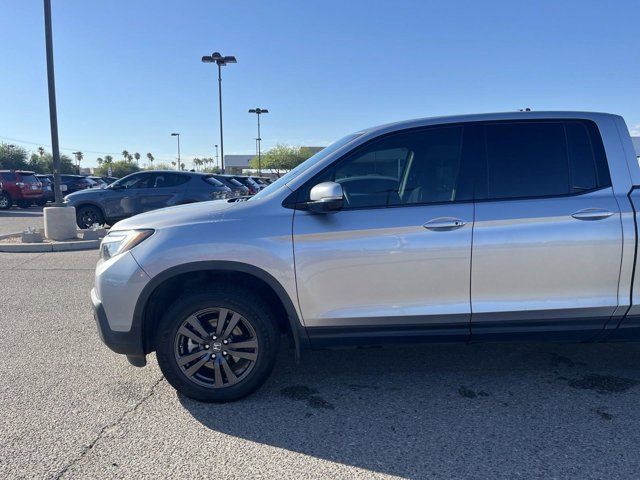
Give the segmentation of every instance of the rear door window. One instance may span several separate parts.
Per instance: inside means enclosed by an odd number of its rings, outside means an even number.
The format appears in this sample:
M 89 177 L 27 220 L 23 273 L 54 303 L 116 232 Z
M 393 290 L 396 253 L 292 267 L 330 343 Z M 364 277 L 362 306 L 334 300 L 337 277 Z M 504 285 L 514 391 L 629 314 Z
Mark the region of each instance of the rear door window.
M 186 175 L 175 174 L 162 172 L 163 173 L 159 173 L 149 174 L 149 178 L 146 185 L 147 188 L 164 188 L 175 187 L 186 183 L 190 178 Z
M 17 177 L 16 178 L 16 174 L 11 172 L 2 172 L 4 173 L 0 173 L 0 178 L 5 181 L 8 182 L 15 182 Z
M 610 180 L 602 146 L 597 129 L 592 122 L 574 121 L 526 122 L 501 123 L 485 125 L 486 187 L 488 199 L 524 198 L 556 196 L 578 193 L 610 185 Z

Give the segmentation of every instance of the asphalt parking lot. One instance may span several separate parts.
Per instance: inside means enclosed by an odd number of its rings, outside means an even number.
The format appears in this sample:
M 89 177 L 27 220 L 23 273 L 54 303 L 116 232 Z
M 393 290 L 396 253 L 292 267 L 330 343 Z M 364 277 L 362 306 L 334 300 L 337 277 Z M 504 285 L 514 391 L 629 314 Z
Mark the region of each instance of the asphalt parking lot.
M 256 395 L 229 405 L 203 405 L 179 396 L 162 378 L 153 356 L 145 369 L 137 369 L 99 343 L 88 302 L 96 251 L 82 252 L 31 254 L 0 253 L 0 329 L 0 478 L 369 478 L 637 478 L 640 410 L 639 345 L 440 345 L 307 353 L 299 366 L 284 347 L 273 376 Z

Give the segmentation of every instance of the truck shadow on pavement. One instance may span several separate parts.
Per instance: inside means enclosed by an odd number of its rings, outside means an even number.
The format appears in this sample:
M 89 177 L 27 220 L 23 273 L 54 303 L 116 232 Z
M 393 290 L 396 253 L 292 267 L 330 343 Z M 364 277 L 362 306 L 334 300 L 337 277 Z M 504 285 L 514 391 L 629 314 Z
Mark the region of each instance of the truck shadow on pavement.
M 487 344 L 406 346 L 371 349 L 306 352 L 299 366 L 284 347 L 271 378 L 258 392 L 243 400 L 229 404 L 202 404 L 180 396 L 180 401 L 193 417 L 210 429 L 248 440 L 307 455 L 320 460 L 358 467 L 373 472 L 412 478 L 475 476 L 558 476 L 599 477 L 618 464 L 631 472 L 640 467 L 640 460 L 632 453 L 640 438 L 638 430 L 640 391 L 637 364 L 640 352 L 640 344 Z M 615 450 L 620 454 L 614 458 L 604 453 Z

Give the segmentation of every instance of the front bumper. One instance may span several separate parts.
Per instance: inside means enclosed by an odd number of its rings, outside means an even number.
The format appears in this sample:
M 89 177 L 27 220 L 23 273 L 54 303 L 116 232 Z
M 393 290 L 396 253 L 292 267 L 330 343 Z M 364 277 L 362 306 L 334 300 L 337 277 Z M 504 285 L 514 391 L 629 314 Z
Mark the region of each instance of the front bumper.
M 115 331 L 110 328 L 105 310 L 94 289 L 91 289 L 91 298 L 94 315 L 100 338 L 106 346 L 116 353 L 126 355 L 131 364 L 142 367 L 146 364 L 146 357 L 144 351 L 141 332 L 133 328 L 129 331 L 125 332 Z

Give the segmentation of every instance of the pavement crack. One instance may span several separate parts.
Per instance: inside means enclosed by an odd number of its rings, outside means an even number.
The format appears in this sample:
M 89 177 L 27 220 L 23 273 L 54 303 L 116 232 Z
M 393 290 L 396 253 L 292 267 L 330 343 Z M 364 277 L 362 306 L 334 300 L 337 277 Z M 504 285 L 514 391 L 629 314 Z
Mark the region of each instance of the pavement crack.
M 110 432 L 126 419 L 129 415 L 134 413 L 148 400 L 155 394 L 158 387 L 165 378 L 161 377 L 154 383 L 146 394 L 131 407 L 125 410 L 117 419 L 102 427 L 94 439 L 89 444 L 85 445 L 79 455 L 62 468 L 53 478 L 57 480 L 62 478 L 70 469 L 82 461 L 93 449 L 106 433 Z

